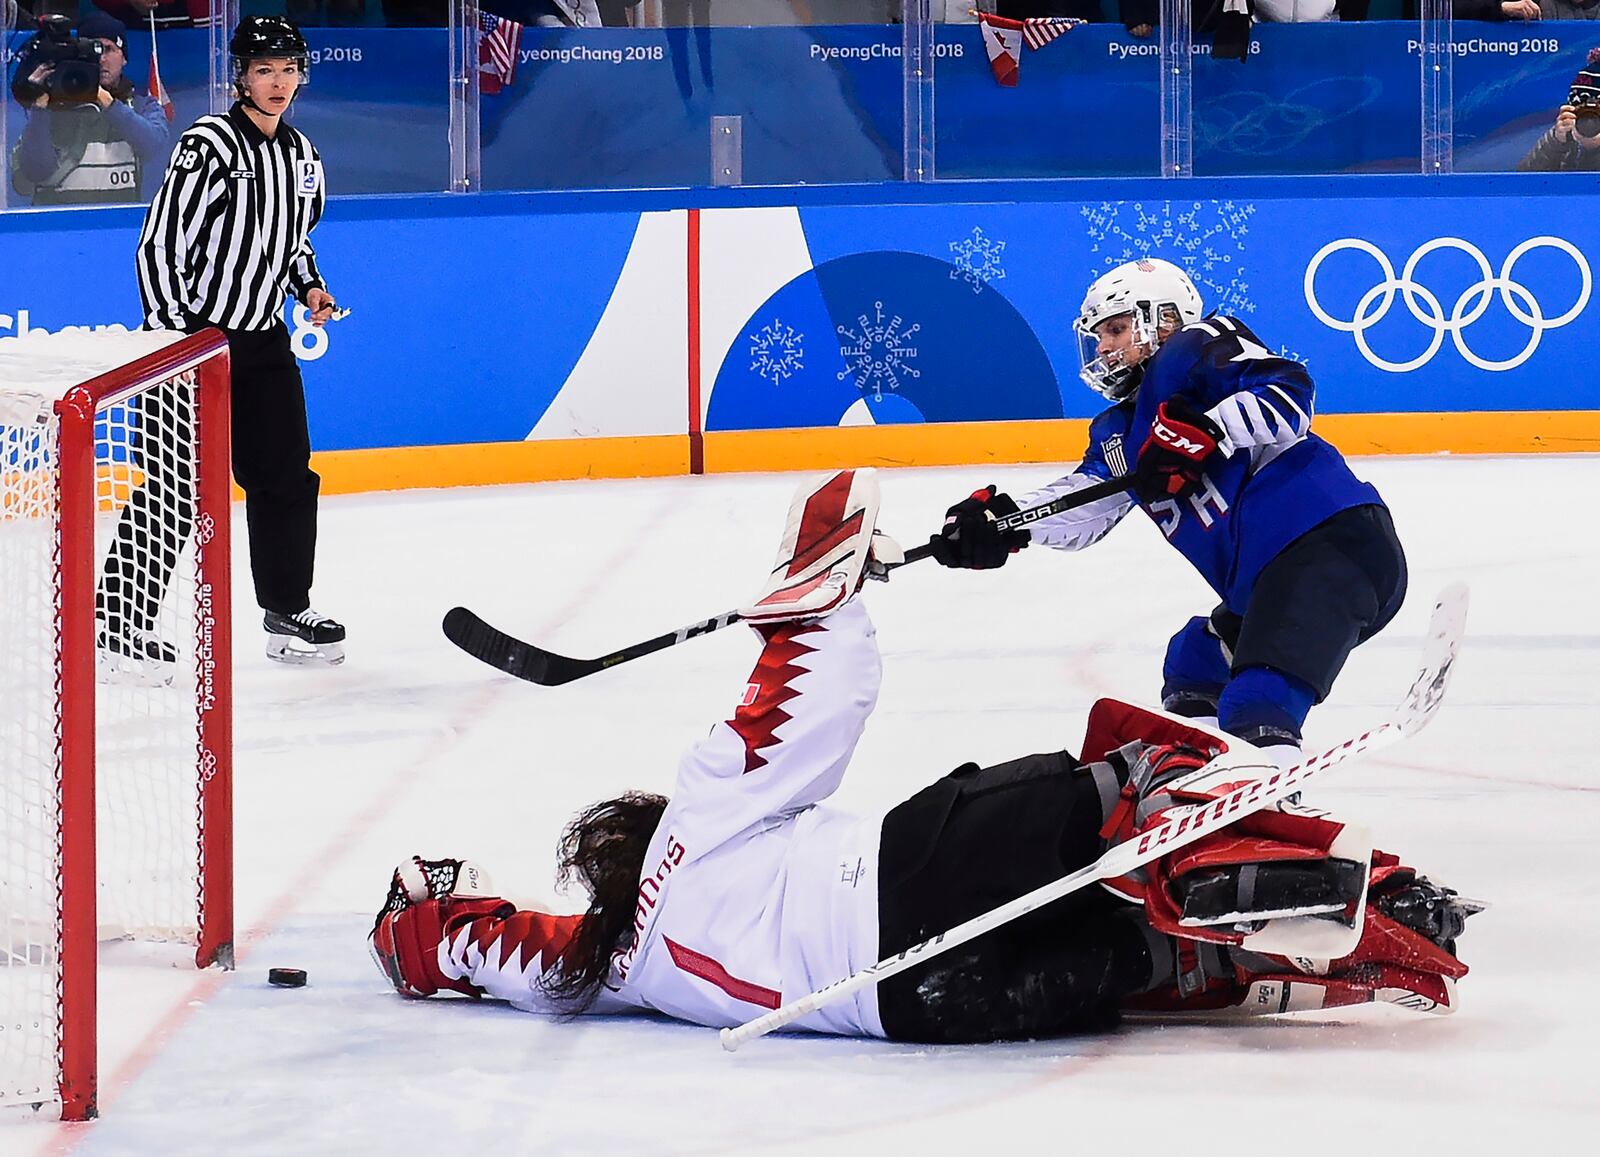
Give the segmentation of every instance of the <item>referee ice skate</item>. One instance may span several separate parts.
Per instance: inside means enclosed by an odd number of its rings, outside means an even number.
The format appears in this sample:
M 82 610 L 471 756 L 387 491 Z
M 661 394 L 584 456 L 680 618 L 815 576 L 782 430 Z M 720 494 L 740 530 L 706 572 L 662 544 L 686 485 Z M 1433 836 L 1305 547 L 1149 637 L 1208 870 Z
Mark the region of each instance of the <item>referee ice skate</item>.
M 312 325 L 324 325 L 336 307 L 319 271 L 308 237 L 325 208 L 323 162 L 307 137 L 281 120 L 308 74 L 308 45 L 294 25 L 279 17 L 250 16 L 242 20 L 230 44 L 237 100 L 226 114 L 201 117 L 184 133 L 146 218 L 138 250 L 138 273 L 148 328 L 194 330 L 215 325 L 227 334 L 232 362 L 233 471 L 245 495 L 252 572 L 258 604 L 264 609 L 268 657 L 290 663 L 341 663 L 345 627 L 310 608 L 320 478 L 309 467 L 310 448 L 303 385 L 283 319 L 286 292 L 310 309 Z

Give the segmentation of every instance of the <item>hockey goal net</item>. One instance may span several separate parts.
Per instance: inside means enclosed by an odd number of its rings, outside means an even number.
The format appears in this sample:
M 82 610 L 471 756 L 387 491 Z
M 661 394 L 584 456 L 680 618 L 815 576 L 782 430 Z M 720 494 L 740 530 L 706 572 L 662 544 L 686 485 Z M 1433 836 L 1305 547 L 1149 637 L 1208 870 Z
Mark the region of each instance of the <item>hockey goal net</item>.
M 166 941 L 199 966 L 232 964 L 231 711 L 228 358 L 220 332 L 189 336 L 144 332 L 31 336 L 0 340 L 0 1105 L 60 1103 L 63 1118 L 82 1119 L 95 1114 L 98 944 L 109 939 Z

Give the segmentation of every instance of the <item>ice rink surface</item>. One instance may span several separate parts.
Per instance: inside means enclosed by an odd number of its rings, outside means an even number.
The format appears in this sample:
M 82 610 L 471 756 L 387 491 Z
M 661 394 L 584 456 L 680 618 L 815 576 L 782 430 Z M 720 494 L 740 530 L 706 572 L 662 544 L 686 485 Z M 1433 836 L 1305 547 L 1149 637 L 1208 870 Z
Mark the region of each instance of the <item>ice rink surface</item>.
M 0 1114 L 0 1154 L 691 1154 L 905 1152 L 1114 1152 L 1479 1153 L 1593 1153 L 1600 1130 L 1597 873 L 1600 856 L 1600 618 L 1593 496 L 1600 487 L 1600 458 L 1361 459 L 1356 468 L 1386 494 L 1411 563 L 1411 595 L 1396 622 L 1358 652 L 1307 727 L 1307 749 L 1319 749 L 1377 721 L 1407 686 L 1435 591 L 1458 578 L 1473 590 L 1466 644 L 1445 707 L 1423 735 L 1331 774 L 1310 800 L 1370 825 L 1379 846 L 1491 907 L 1466 930 L 1460 1012 L 1441 1019 L 1384 1007 L 1228 1023 L 1132 1024 L 1100 1037 L 956 1049 L 784 1035 L 723 1054 L 712 1031 L 650 1019 L 545 1020 L 485 1002 L 401 1000 L 377 973 L 363 943 L 394 862 L 412 853 L 477 858 L 512 899 L 549 895 L 557 833 L 581 805 L 630 787 L 667 791 L 678 752 L 732 708 L 755 654 L 753 635 L 739 627 L 558 689 L 521 684 L 453 650 L 438 630 L 442 612 L 459 602 L 507 630 L 569 654 L 592 655 L 732 607 L 754 592 L 770 564 L 796 477 L 780 475 L 581 482 L 326 499 L 314 604 L 349 624 L 349 661 L 337 670 L 285 670 L 263 658 L 237 518 L 237 837 L 240 958 L 237 972 L 197 974 L 123 948 L 102 975 L 102 1119 L 81 1127 Z M 835 803 L 860 809 L 891 804 L 956 765 L 1078 745 L 1088 707 L 1102 694 L 1152 702 L 1166 637 L 1214 598 L 1137 513 L 1106 540 L 1078 556 L 1030 548 L 998 573 L 954 573 L 927 562 L 867 591 L 886 661 L 881 703 Z M 927 535 L 950 503 L 991 480 L 1017 494 L 1057 473 L 1039 466 L 884 471 L 882 526 L 910 546 Z M 269 966 L 306 968 L 308 988 L 269 988 Z

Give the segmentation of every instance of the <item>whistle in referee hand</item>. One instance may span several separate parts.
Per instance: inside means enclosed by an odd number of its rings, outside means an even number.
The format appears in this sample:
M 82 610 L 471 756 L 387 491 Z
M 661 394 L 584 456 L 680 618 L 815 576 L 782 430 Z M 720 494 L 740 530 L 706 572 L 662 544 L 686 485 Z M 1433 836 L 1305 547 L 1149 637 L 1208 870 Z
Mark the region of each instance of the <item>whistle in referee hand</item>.
M 342 320 L 350 315 L 352 311 L 350 307 L 335 307 L 328 316 L 327 321 L 337 321 Z

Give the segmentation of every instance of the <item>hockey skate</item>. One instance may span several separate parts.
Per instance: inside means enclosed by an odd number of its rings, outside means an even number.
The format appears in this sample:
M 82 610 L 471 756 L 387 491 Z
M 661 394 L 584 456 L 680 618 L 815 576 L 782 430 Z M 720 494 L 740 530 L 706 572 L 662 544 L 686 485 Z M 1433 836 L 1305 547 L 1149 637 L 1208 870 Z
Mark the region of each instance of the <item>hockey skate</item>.
M 178 657 L 176 648 L 164 642 L 151 632 L 133 628 L 122 622 L 100 619 L 96 636 L 97 679 L 100 683 L 145 686 L 170 686 L 174 681 Z
M 1487 909 L 1488 904 L 1461 896 L 1455 890 L 1438 885 L 1408 869 L 1402 868 L 1374 883 L 1371 900 L 1378 910 L 1396 923 L 1421 935 L 1453 956 L 1458 956 L 1456 944 L 1468 918 Z
M 309 608 L 291 615 L 285 615 L 270 611 L 265 611 L 263 625 L 267 633 L 266 654 L 269 659 L 290 665 L 339 665 L 344 659 L 345 626 Z

